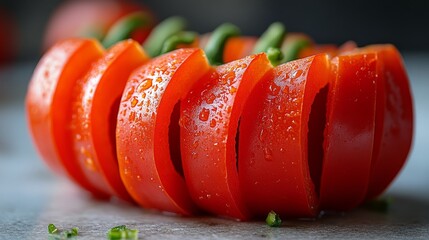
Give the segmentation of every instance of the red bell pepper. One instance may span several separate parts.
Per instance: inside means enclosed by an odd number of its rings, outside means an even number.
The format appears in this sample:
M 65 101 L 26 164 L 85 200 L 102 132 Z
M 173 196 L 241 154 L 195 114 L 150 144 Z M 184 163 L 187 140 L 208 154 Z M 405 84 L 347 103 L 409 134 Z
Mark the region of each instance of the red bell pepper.
M 319 212 L 319 201 L 316 187 L 319 181 L 321 159 L 319 155 L 310 154 L 314 152 L 320 153 L 322 146 L 322 141 L 319 136 L 323 133 L 323 122 L 318 120 L 324 116 L 323 106 L 326 102 L 326 86 L 331 80 L 332 76 L 327 55 L 322 54 L 279 65 L 271 72 L 256 86 L 244 108 L 240 126 L 239 163 L 240 186 L 249 209 L 257 216 L 264 216 L 272 210 L 282 216 L 295 217 L 315 217 Z M 317 108 L 312 107 L 313 103 L 318 105 Z M 322 126 L 318 125 L 318 122 L 322 122 Z
M 126 85 L 120 104 L 118 116 L 116 135 L 117 152 L 121 176 L 123 182 L 133 199 L 142 206 L 185 215 L 194 214 L 197 210 L 190 197 L 184 180 L 180 173 L 180 168 L 174 166 L 180 166 L 180 156 L 171 154 L 170 146 L 179 142 L 169 143 L 169 140 L 178 138 L 174 134 L 177 130 L 171 130 L 169 135 L 169 128 L 178 127 L 178 123 L 170 122 L 171 117 L 174 107 L 179 100 L 183 99 L 197 80 L 209 70 L 209 65 L 202 50 L 189 48 L 181 49 L 162 55 L 139 67 L 132 73 Z
M 248 219 L 250 215 L 245 205 L 244 199 L 241 195 L 239 180 L 236 165 L 236 158 L 237 130 L 245 102 L 249 99 L 249 94 L 259 80 L 271 67 L 265 54 L 257 54 L 219 66 L 212 72 L 204 77 L 190 92 L 181 105 L 182 114 L 181 119 L 181 145 L 183 166 L 186 182 L 193 200 L 203 209 L 214 214 L 239 219 Z
M 101 191 L 110 195 L 114 195 L 126 200 L 131 200 L 120 178 L 118 163 L 117 164 L 115 134 L 116 124 L 119 101 L 121 97 L 127 80 L 131 72 L 138 66 L 149 60 L 138 43 L 132 40 L 128 40 L 117 43 L 110 49 L 96 62 L 91 67 L 87 74 L 76 84 L 72 108 L 73 114 L 70 125 L 72 131 L 74 151 L 77 158 L 76 167 L 82 168 L 84 173 L 88 180 Z

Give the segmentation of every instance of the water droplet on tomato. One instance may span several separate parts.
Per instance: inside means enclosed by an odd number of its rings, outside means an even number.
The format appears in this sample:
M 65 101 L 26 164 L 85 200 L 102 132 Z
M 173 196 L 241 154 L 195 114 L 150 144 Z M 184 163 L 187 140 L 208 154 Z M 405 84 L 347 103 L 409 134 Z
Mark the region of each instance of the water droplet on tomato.
M 255 161 L 252 157 L 252 159 L 250 159 L 249 164 L 250 166 L 254 166 L 255 165 Z
M 85 163 L 86 168 L 92 171 L 96 171 L 97 170 L 94 162 L 92 158 L 88 157 L 89 158 L 85 158 L 84 165 Z
M 137 105 L 138 101 L 136 97 L 134 97 L 131 101 L 131 107 L 135 107 Z
M 265 130 L 263 129 L 261 129 L 259 136 L 259 140 L 262 142 L 264 142 L 266 138 L 267 134 Z
M 272 161 L 273 159 L 272 151 L 269 147 L 265 147 L 264 150 L 264 157 L 266 161 Z
M 134 121 L 136 116 L 136 113 L 133 111 L 132 111 L 129 116 L 129 121 Z
M 206 102 L 206 103 L 211 104 L 213 103 L 216 98 L 216 96 L 212 93 L 208 93 L 207 95 L 203 95 L 205 96 L 204 98 Z
M 76 140 L 81 140 L 82 136 L 80 134 L 76 134 L 75 137 Z
M 137 91 L 140 92 L 142 92 L 148 89 L 152 86 L 152 80 L 151 78 L 147 78 L 145 79 L 139 84 L 138 89 Z
M 279 91 L 280 93 L 280 88 L 277 84 L 273 83 L 269 85 L 270 94 L 274 96 L 278 95 Z
M 232 86 L 231 86 L 229 91 L 232 95 L 233 94 L 237 92 L 237 88 Z
M 210 113 L 210 111 L 208 109 L 204 108 L 203 107 L 199 115 L 199 119 L 202 121 L 207 121 L 209 117 Z
M 215 127 L 217 123 L 215 119 L 212 119 L 210 122 L 210 127 L 214 128 Z
M 297 78 L 301 76 L 303 72 L 303 71 L 299 69 L 300 70 L 296 70 L 292 71 L 290 77 L 293 78 Z
M 124 100 L 127 101 L 131 98 L 134 92 L 134 86 L 132 86 L 127 92 L 126 96 Z

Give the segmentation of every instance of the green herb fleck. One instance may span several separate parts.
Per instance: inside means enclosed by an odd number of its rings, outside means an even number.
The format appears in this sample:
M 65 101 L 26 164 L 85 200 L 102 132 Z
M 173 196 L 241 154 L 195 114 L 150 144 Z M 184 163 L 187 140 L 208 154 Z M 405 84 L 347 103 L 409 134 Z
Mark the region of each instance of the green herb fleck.
M 110 229 L 107 233 L 107 239 L 112 240 L 119 240 L 123 239 L 130 240 L 134 240 L 138 239 L 138 230 L 134 229 L 130 229 L 128 228 L 124 225 L 120 225 Z
M 50 239 L 54 240 L 65 239 L 69 239 L 78 236 L 78 228 L 76 227 L 74 227 L 68 230 L 61 231 L 52 223 L 48 225 L 49 240 Z
M 54 234 L 58 233 L 58 229 L 55 225 L 51 223 L 51 224 L 48 225 L 48 233 L 50 234 Z
M 273 211 L 270 211 L 267 216 L 266 218 L 266 222 L 268 226 L 273 227 L 279 227 L 281 225 L 282 221 L 277 213 Z

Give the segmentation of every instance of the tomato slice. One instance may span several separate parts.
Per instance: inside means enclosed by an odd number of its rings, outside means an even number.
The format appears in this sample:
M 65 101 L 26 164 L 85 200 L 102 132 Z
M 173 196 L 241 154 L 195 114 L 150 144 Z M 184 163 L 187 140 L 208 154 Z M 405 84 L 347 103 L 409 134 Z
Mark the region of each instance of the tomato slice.
M 224 48 L 223 61 L 226 63 L 243 58 L 249 55 L 252 51 L 258 39 L 255 37 L 247 37 L 241 36 L 239 37 L 232 37 L 228 39 L 226 43 Z
M 117 196 L 125 200 L 131 200 L 120 178 L 119 169 L 116 154 L 115 132 L 119 101 L 130 73 L 138 66 L 149 60 L 138 43 L 132 40 L 128 40 L 117 43 L 110 49 L 95 63 L 91 67 L 86 76 L 81 79 L 76 86 L 73 102 L 73 116 L 70 123 L 73 139 L 73 144 L 78 166 L 75 166 L 82 168 L 85 175 L 91 183 L 99 189 L 107 194 Z
M 392 45 L 374 45 L 363 48 L 362 50 L 376 53 L 382 63 L 382 76 L 384 76 L 384 94 L 380 103 L 377 103 L 377 110 L 383 117 L 383 122 L 376 127 L 381 133 L 381 145 L 372 167 L 368 192 L 366 197 L 369 199 L 376 197 L 384 191 L 397 175 L 402 168 L 408 156 L 411 147 L 413 135 L 413 102 L 408 77 L 400 54 L 396 48 Z
M 117 151 L 121 177 L 128 191 L 135 201 L 144 207 L 186 215 L 190 215 L 198 211 L 190 197 L 183 177 L 176 171 L 172 161 L 180 161 L 180 156 L 174 156 L 170 153 L 169 142 L 169 130 L 170 120 L 175 104 L 187 94 L 194 83 L 210 69 L 203 50 L 192 48 L 177 50 L 154 59 L 136 69 L 131 75 L 126 85 L 120 104 L 116 133 L 117 141 Z M 174 125 L 179 123 L 170 123 Z
M 263 75 L 272 67 L 265 54 L 257 54 L 232 62 L 222 65 L 206 75 L 192 89 L 185 100 L 181 102 L 182 115 L 180 120 L 181 126 L 181 145 L 183 166 L 186 182 L 193 200 L 203 209 L 214 214 L 244 220 L 250 217 L 241 195 L 236 164 L 236 139 L 237 131 L 244 104 L 248 99 L 250 92 Z
M 72 137 L 68 124 L 72 116 L 71 108 L 73 88 L 79 78 L 87 72 L 92 63 L 102 56 L 103 50 L 99 43 L 94 40 L 78 39 L 70 39 L 59 42 L 52 47 L 43 57 L 36 68 L 28 88 L 26 99 L 26 108 L 28 123 L 34 142 L 40 154 L 45 162 L 57 173 L 64 172 L 76 183 L 85 189 L 100 197 L 105 195 L 93 186 L 84 175 L 81 168 L 78 168 L 72 145 Z
M 303 58 L 314 55 L 322 53 L 326 53 L 330 55 L 332 57 L 338 55 L 338 48 L 336 45 L 330 44 L 326 44 L 322 45 L 313 45 L 307 48 L 302 49 L 299 53 L 299 58 Z
M 331 86 L 328 96 L 328 102 L 325 133 L 324 134 L 324 158 L 320 190 L 321 208 L 331 210 L 349 210 L 361 204 L 364 199 L 368 186 L 371 167 L 375 132 L 376 110 L 378 71 L 377 73 L 377 55 L 369 53 L 356 53 L 336 57 L 332 61 L 336 77 Z
M 278 66 L 271 72 L 256 86 L 244 108 L 240 126 L 239 163 L 240 186 L 243 191 L 247 205 L 255 215 L 262 217 L 272 210 L 282 216 L 295 217 L 315 217 L 319 211 L 319 204 L 316 186 L 319 181 L 317 173 L 321 171 L 321 158 L 322 140 L 319 135 L 323 133 L 323 123 L 322 118 L 325 112 L 323 106 L 326 102 L 326 87 L 332 78 L 329 66 L 329 59 L 326 53 L 290 62 Z M 312 106 L 317 101 L 318 107 Z M 319 155 L 312 155 L 316 151 Z

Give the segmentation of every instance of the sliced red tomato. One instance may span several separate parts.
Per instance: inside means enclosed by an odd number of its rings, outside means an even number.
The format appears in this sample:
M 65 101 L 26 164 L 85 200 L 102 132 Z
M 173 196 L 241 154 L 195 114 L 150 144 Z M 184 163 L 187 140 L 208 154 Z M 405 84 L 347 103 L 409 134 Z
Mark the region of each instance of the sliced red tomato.
M 302 58 L 314 55 L 321 53 L 326 53 L 333 57 L 337 55 L 338 55 L 338 48 L 336 45 L 330 44 L 327 44 L 323 45 L 313 45 L 303 49 L 299 52 L 298 57 L 301 58 Z
M 413 135 L 413 103 L 409 81 L 401 56 L 397 49 L 391 45 L 374 45 L 363 48 L 362 51 L 375 52 L 382 63 L 382 73 L 385 92 L 382 97 L 382 100 L 377 102 L 377 112 L 383 116 L 383 122 L 377 126 L 377 130 L 380 131 L 381 139 L 381 143 L 380 148 L 373 162 L 370 179 L 368 192 L 366 197 L 369 199 L 379 196 L 385 190 L 397 175 L 405 163 L 411 147 Z
M 185 100 L 181 104 L 182 113 L 181 118 L 181 145 L 183 166 L 186 182 L 193 200 L 203 209 L 214 214 L 243 220 L 248 219 L 250 215 L 244 203 L 244 199 L 241 195 L 236 159 L 237 130 L 240 117 L 243 112 L 244 103 L 248 100 L 250 92 L 261 78 L 271 67 L 265 54 L 257 54 L 219 66 L 200 80 L 196 86 L 192 88 Z
M 26 102 L 26 108 L 28 124 L 35 144 L 44 161 L 57 173 L 61 173 L 65 172 L 71 179 L 82 187 L 98 196 L 104 196 L 104 194 L 97 190 L 88 180 L 84 175 L 81 168 L 77 167 L 77 163 L 73 148 L 71 132 L 68 125 L 72 116 L 72 90 L 76 83 L 88 70 L 92 63 L 102 56 L 103 50 L 99 43 L 95 40 L 73 39 L 61 41 L 54 45 L 43 57 L 36 68 L 27 91 Z
M 136 202 L 142 206 L 185 215 L 190 215 L 198 211 L 190 197 L 184 180 L 173 162 L 180 166 L 180 156 L 171 155 L 169 143 L 169 126 L 173 127 L 179 123 L 170 123 L 170 118 L 177 102 L 184 98 L 196 81 L 210 69 L 203 50 L 192 48 L 180 49 L 151 60 L 150 62 L 139 67 L 132 73 L 126 85 L 120 104 L 116 134 L 117 151 L 121 177 L 128 191 Z
M 246 37 L 242 36 L 240 37 L 233 37 L 228 39 L 226 43 L 224 48 L 223 61 L 226 63 L 243 58 L 249 55 L 252 51 L 258 39 L 255 37 Z
M 74 150 L 77 160 L 78 167 L 82 168 L 85 175 L 91 183 L 106 194 L 117 196 L 126 200 L 132 200 L 124 186 L 120 177 L 116 153 L 115 131 L 119 102 L 130 73 L 138 66 L 149 60 L 138 43 L 132 40 L 127 40 L 118 43 L 106 52 L 103 57 L 93 64 L 87 74 L 76 84 L 73 102 L 73 116 L 70 123 L 73 139 Z
M 331 210 L 349 210 L 361 204 L 364 199 L 368 186 L 371 167 L 375 132 L 376 110 L 378 72 L 377 71 L 377 54 L 356 53 L 336 57 L 332 61 L 336 77 L 332 84 L 328 94 L 326 125 L 324 136 L 324 158 L 320 190 L 321 208 Z
M 155 19 L 153 13 L 146 7 L 133 1 L 125 0 L 118 1 L 116 0 L 91 1 L 75 0 L 69 0 L 67 1 L 63 1 L 55 10 L 48 23 L 44 37 L 43 48 L 46 49 L 48 48 L 58 41 L 66 39 L 70 37 L 92 37 L 100 39 L 104 37 L 108 29 L 119 19 L 131 13 L 139 11 L 147 13 L 151 19 Z M 136 30 L 132 37 L 139 42 L 143 42 L 146 38 L 156 21 L 155 20 L 146 28 Z
M 319 203 L 317 191 L 321 168 L 322 143 L 324 108 L 326 101 L 326 86 L 332 80 L 332 76 L 329 65 L 329 58 L 325 53 L 279 65 L 271 72 L 256 86 L 244 108 L 240 126 L 239 163 L 240 186 L 249 209 L 257 216 L 262 217 L 272 210 L 282 216 L 295 217 L 315 217 L 319 211 Z

